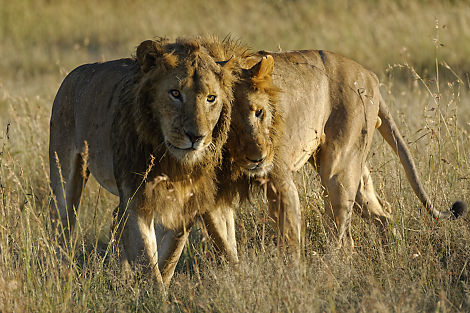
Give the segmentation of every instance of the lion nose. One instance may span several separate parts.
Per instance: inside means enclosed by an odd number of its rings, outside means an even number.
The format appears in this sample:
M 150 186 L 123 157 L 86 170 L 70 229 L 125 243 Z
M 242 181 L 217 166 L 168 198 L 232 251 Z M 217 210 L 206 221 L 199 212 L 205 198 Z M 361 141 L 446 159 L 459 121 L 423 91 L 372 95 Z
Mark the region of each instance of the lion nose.
M 195 134 L 191 132 L 185 132 L 186 135 L 190 140 L 193 144 L 198 142 L 202 140 L 205 136 L 205 134 Z
M 258 163 L 256 164 L 262 163 L 265 159 L 265 157 L 258 158 L 254 159 L 247 157 L 247 160 L 253 163 Z

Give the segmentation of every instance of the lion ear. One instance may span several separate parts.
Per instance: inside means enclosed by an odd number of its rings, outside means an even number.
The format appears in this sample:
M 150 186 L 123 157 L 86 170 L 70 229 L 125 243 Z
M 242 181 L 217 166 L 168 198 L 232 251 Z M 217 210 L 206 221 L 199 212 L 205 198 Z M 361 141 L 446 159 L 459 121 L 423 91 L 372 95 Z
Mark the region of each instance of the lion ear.
M 270 55 L 266 55 L 268 56 L 265 56 L 256 64 L 250 69 L 253 78 L 259 79 L 263 79 L 271 76 L 274 68 L 274 60 L 272 56 Z
M 232 56 L 226 61 L 221 61 L 215 62 L 219 65 L 224 69 L 231 70 L 234 68 L 236 62 L 234 56 Z
M 154 41 L 150 40 L 146 40 L 141 43 L 137 48 L 136 53 L 137 60 L 143 72 L 147 72 L 156 64 L 156 60 L 159 54 L 156 47 L 156 43 Z
M 177 66 L 178 62 L 178 58 L 172 52 L 166 53 L 164 47 L 166 41 L 157 42 L 150 40 L 146 40 L 140 44 L 137 48 L 136 53 L 136 57 L 139 64 L 143 72 L 146 73 L 156 66 L 157 64 L 161 64 L 165 69 L 171 68 Z

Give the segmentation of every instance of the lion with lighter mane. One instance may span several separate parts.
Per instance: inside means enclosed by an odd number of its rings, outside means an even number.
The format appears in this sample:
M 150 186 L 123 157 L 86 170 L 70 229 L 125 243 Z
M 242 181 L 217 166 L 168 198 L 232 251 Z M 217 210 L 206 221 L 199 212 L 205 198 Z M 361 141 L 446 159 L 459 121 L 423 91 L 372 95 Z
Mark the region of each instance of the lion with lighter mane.
M 154 213 L 162 225 L 175 233 L 186 233 L 197 215 L 202 214 L 214 207 L 216 189 L 215 172 L 222 159 L 222 148 L 229 133 L 233 82 L 236 78 L 236 57 L 220 55 L 221 62 L 215 62 L 198 39 L 182 39 L 172 43 L 165 39 L 143 41 L 137 48 L 136 58 L 82 65 L 66 76 L 54 100 L 50 125 L 50 142 L 49 153 L 51 186 L 54 196 L 52 207 L 62 240 L 66 245 L 74 225 L 84 184 L 90 172 L 102 186 L 120 199 L 119 205 L 115 210 L 116 233 L 123 247 L 122 259 L 124 264 L 141 263 L 152 276 L 162 284 L 163 280 L 158 264 L 160 249 L 157 244 L 154 222 Z
M 324 190 L 324 200 L 325 210 L 331 222 L 331 233 L 338 246 L 353 244 L 350 234 L 350 221 L 353 207 L 361 208 L 362 216 L 387 224 L 392 215 L 377 195 L 366 162 L 375 127 L 398 156 L 413 190 L 426 209 L 434 218 L 449 219 L 458 218 L 466 211 L 466 203 L 459 201 L 455 202 L 450 211 L 439 211 L 432 204 L 421 183 L 411 154 L 381 96 L 377 76 L 355 62 L 333 52 L 306 50 L 274 53 L 262 51 L 245 59 L 245 68 L 257 62 L 263 63 L 265 81 L 273 84 L 268 91 L 248 82 L 236 84 L 231 127 L 222 169 L 218 174 L 220 185 L 218 208 L 211 214 L 219 227 L 212 227 L 213 237 L 220 237 L 221 249 L 236 255 L 236 245 L 234 231 L 228 231 L 228 225 L 233 225 L 232 201 L 237 194 L 246 194 L 248 189 L 260 180 L 267 183 L 267 194 L 271 215 L 277 222 L 279 230 L 284 240 L 297 251 L 301 240 L 301 213 L 298 192 L 293 180 L 293 173 L 298 170 L 308 161 L 318 170 Z

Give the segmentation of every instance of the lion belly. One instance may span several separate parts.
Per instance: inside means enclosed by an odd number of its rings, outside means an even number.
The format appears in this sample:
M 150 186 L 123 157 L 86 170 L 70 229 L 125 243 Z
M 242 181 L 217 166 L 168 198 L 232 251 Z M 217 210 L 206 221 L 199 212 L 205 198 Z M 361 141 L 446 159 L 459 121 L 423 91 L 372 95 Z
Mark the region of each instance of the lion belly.
M 305 115 L 297 114 L 287 114 L 288 122 L 281 141 L 281 150 L 286 161 L 286 164 L 291 171 L 297 171 L 304 165 L 320 145 L 323 132 L 323 114 L 320 115 L 318 120 L 314 119 L 307 122 Z M 291 113 L 297 113 L 300 111 L 292 110 Z M 311 112 L 305 112 L 307 115 Z
M 88 153 L 87 158 L 88 168 L 96 180 L 106 189 L 115 195 L 119 195 L 114 175 L 113 166 L 113 158 L 111 142 L 111 129 L 115 109 L 119 102 L 119 96 L 125 81 L 131 77 L 135 62 L 128 59 L 123 59 L 104 63 L 87 65 L 82 70 L 78 69 L 79 80 L 76 84 L 74 102 L 73 106 L 75 123 L 75 145 L 78 151 L 84 152 L 85 141 L 88 146 Z
M 279 102 L 285 121 L 285 126 L 280 142 L 281 146 L 280 153 L 282 153 L 285 164 L 291 171 L 296 171 L 302 167 L 319 147 L 327 117 L 331 110 L 330 106 L 328 84 L 327 78 L 322 71 L 312 71 L 316 64 L 316 60 L 313 55 L 307 58 L 302 54 L 290 53 L 288 54 L 273 54 L 276 64 L 273 78 L 275 83 L 282 91 L 280 95 Z

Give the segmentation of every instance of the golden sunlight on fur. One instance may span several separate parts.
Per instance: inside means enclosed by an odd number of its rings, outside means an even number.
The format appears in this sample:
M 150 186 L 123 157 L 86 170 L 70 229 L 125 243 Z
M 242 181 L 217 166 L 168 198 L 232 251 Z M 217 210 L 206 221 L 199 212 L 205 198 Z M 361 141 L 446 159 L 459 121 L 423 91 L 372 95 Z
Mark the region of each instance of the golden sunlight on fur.
M 124 266 L 140 263 L 149 274 L 161 283 L 169 281 L 174 269 L 167 261 L 168 269 L 162 267 L 163 277 L 157 265 L 160 252 L 170 260 L 175 248 L 164 244 L 162 251 L 157 245 L 154 223 L 154 214 L 163 227 L 184 238 L 196 215 L 214 208 L 215 182 L 215 171 L 222 158 L 222 147 L 226 141 L 229 130 L 232 100 L 232 86 L 236 76 L 236 57 L 219 55 L 224 62 L 216 63 L 197 39 L 180 38 L 173 42 L 163 39 L 144 41 L 138 46 L 135 59 L 123 59 L 101 63 L 82 65 L 70 73 L 63 82 L 54 101 L 50 125 L 50 165 L 51 187 L 55 196 L 51 211 L 58 213 L 55 217 L 56 224 L 64 228 L 63 240 L 66 245 L 76 219 L 76 211 L 79 206 L 81 192 L 87 177 L 82 177 L 81 167 L 85 168 L 85 176 L 91 173 L 102 186 L 120 198 L 119 206 L 115 209 L 114 234 L 122 245 L 121 259 Z M 88 155 L 86 161 L 81 152 L 86 141 L 88 146 Z M 214 46 L 223 44 L 214 40 Z M 56 155 L 60 166 L 56 166 Z
M 428 211 L 436 218 L 457 218 L 465 212 L 466 205 L 459 201 L 453 205 L 451 211 L 439 211 L 434 207 L 421 184 L 411 155 L 380 94 L 378 80 L 375 74 L 353 61 L 334 53 L 323 51 L 306 50 L 275 53 L 262 51 L 245 59 L 252 64 L 258 62 L 251 70 L 264 72 L 262 86 L 273 84 L 273 89 L 257 88 L 257 78 L 247 82 L 240 81 L 236 86 L 232 126 L 227 145 L 229 152 L 224 159 L 223 170 L 220 175 L 219 206 L 219 219 L 230 225 L 232 203 L 238 193 L 242 199 L 247 197 L 251 187 L 263 182 L 268 199 L 272 219 L 277 221 L 282 238 L 297 252 L 301 239 L 301 213 L 298 192 L 293 180 L 293 173 L 298 170 L 308 161 L 318 170 L 324 191 L 324 206 L 330 222 L 329 230 L 337 246 L 347 245 L 354 246 L 350 232 L 352 208 L 357 207 L 364 217 L 371 218 L 383 226 L 388 223 L 392 213 L 376 193 L 366 162 L 375 127 L 399 157 L 413 190 Z M 224 238 L 228 246 L 221 250 L 235 251 L 234 238 L 223 232 L 212 236 Z

